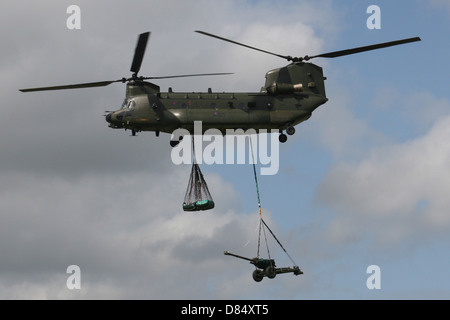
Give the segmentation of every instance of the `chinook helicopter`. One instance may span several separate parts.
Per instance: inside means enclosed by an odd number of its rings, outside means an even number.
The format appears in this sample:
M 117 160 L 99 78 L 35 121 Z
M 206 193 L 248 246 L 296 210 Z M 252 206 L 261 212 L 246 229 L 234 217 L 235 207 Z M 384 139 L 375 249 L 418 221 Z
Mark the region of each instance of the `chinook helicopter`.
M 194 121 L 202 121 L 202 135 L 206 130 L 214 128 L 225 134 L 227 129 L 259 130 L 279 130 L 279 141 L 283 143 L 287 141 L 287 135 L 294 135 L 296 125 L 310 118 L 314 110 L 328 101 L 326 97 L 323 72 L 321 67 L 307 61 L 314 58 L 333 58 L 413 42 L 422 40 L 418 37 L 405 39 L 304 57 L 292 57 L 274 53 L 201 31 L 195 32 L 285 59 L 291 63 L 286 66 L 268 71 L 265 77 L 265 84 L 259 92 L 242 93 L 214 92 L 210 89 L 206 92 L 173 92 L 171 88 L 166 92 L 161 92 L 159 86 L 146 80 L 199 76 L 226 75 L 231 73 L 192 74 L 157 77 L 148 77 L 138 76 L 149 37 L 150 31 L 139 35 L 131 67 L 132 77 L 115 80 L 25 89 L 19 89 L 24 92 L 100 87 L 119 82 L 126 83 L 126 92 L 125 99 L 120 109 L 106 113 L 105 118 L 111 128 L 131 130 L 133 136 L 142 131 L 154 131 L 158 137 L 160 132 L 170 133 L 182 127 L 194 135 Z M 171 140 L 170 143 L 173 148 L 180 142 Z

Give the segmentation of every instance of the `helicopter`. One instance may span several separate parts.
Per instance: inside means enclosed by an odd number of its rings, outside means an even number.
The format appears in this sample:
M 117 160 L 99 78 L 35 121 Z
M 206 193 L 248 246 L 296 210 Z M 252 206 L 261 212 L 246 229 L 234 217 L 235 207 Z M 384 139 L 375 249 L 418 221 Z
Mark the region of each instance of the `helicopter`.
M 259 92 L 213 92 L 209 87 L 207 92 L 173 92 L 171 87 L 165 92 L 161 92 L 159 86 L 146 80 L 201 76 L 228 75 L 232 73 L 210 73 L 152 77 L 138 76 L 144 56 L 150 32 L 139 34 L 131 67 L 132 77 L 115 80 L 23 89 L 18 90 L 24 92 L 101 87 L 120 82 L 126 83 L 126 94 L 120 109 L 106 112 L 105 118 L 110 128 L 131 130 L 133 136 L 142 131 L 153 131 L 158 137 L 160 132 L 171 133 L 180 128 L 188 130 L 189 133 L 194 134 L 194 122 L 201 121 L 202 135 L 209 129 L 218 129 L 222 134 L 226 134 L 228 129 L 257 130 L 274 130 L 279 132 L 279 140 L 282 144 L 287 141 L 287 135 L 295 134 L 295 126 L 311 117 L 313 111 L 328 101 L 325 91 L 325 79 L 322 68 L 308 61 L 314 58 L 333 58 L 422 40 L 418 37 L 410 38 L 309 56 L 295 57 L 278 54 L 241 43 L 206 32 L 197 30 L 197 33 L 285 59 L 290 63 L 286 66 L 268 71 L 265 76 L 265 83 Z M 170 139 L 170 146 L 175 147 L 183 137 L 177 141 Z

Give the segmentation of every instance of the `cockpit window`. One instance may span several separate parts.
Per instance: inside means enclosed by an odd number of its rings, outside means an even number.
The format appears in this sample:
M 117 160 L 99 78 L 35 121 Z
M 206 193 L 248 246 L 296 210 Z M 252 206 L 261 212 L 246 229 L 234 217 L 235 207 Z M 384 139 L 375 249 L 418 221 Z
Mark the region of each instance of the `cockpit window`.
M 121 107 L 123 109 L 134 109 L 136 105 L 135 101 L 133 100 L 135 99 L 125 99 Z
M 129 100 L 128 105 L 128 109 L 134 109 L 136 105 L 136 104 L 134 100 Z

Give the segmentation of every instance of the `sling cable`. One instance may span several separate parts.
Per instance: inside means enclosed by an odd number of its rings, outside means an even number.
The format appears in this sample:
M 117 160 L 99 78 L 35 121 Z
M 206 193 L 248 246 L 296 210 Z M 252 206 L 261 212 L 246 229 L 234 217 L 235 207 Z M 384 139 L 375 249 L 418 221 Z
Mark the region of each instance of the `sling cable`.
M 278 239 L 263 219 L 262 214 L 260 196 L 255 163 L 254 158 L 251 135 L 249 138 L 253 163 L 253 170 L 257 194 L 259 216 L 260 218 L 258 239 L 257 256 L 251 259 L 225 251 L 224 254 L 232 256 L 249 261 L 257 268 L 252 273 L 253 279 L 257 282 L 262 281 L 265 276 L 272 280 L 277 274 L 288 273 L 292 272 L 295 275 L 304 274 L 297 265 Z M 269 249 L 266 232 L 266 228 L 289 258 L 294 265 L 293 267 L 287 267 L 277 268 L 275 264 L 275 260 L 270 258 L 270 254 Z M 260 258 L 261 232 L 263 233 L 267 251 L 268 259 Z

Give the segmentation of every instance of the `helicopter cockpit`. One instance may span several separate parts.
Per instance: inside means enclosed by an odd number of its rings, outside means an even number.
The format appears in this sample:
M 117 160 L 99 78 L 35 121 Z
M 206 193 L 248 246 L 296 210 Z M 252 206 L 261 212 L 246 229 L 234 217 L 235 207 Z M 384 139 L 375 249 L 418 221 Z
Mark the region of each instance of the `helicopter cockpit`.
M 122 104 L 120 109 L 123 110 L 131 110 L 135 108 L 136 104 L 135 100 L 132 98 L 125 98 Z
M 125 98 L 119 110 L 114 111 L 107 114 L 105 116 L 106 121 L 111 124 L 109 126 L 113 128 L 123 128 L 123 124 L 124 118 L 129 117 L 131 116 L 136 106 L 136 102 L 135 102 L 134 98 L 130 97 L 126 98 Z

